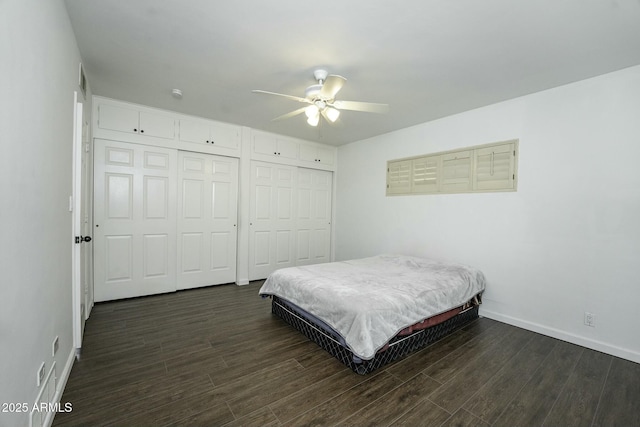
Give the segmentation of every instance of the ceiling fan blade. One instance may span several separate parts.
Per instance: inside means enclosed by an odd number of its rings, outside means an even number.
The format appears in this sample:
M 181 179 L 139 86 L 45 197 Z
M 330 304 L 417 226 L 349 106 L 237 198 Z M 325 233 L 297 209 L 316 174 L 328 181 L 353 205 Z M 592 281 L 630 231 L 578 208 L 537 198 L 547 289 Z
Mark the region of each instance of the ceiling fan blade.
M 324 82 L 321 90 L 318 96 L 324 99 L 330 100 L 334 99 L 336 94 L 342 87 L 346 81 L 344 77 L 337 75 L 329 75 Z
M 387 113 L 389 110 L 389 105 L 387 104 L 374 103 L 354 101 L 344 101 L 336 100 L 333 104 L 334 107 L 341 110 L 349 110 L 356 111 L 369 112 L 383 114 Z
M 303 107 L 301 108 L 293 111 L 277 117 L 273 119 L 272 120 L 272 121 L 276 121 L 286 119 L 304 113 L 307 107 Z
M 274 95 L 287 98 L 291 100 L 298 101 L 298 102 L 311 103 L 308 99 L 295 96 L 266 91 L 260 90 L 252 90 L 253 93 L 258 93 L 263 94 Z

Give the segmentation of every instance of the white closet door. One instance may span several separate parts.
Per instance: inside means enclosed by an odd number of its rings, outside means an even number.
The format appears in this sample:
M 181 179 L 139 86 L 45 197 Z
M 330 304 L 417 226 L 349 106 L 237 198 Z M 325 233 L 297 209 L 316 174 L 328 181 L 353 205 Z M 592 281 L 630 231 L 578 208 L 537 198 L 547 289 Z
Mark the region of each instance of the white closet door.
M 249 280 L 265 279 L 271 272 L 279 268 L 289 267 L 295 265 L 294 238 L 295 223 L 294 208 L 295 204 L 294 195 L 296 168 L 288 166 L 254 161 L 251 165 L 250 225 L 249 244 Z
M 296 265 L 316 264 L 330 261 L 331 210 L 332 190 L 332 172 L 327 171 L 299 168 L 297 175 L 297 207 L 296 214 L 297 218 L 296 241 Z
M 175 266 L 176 252 L 176 151 L 148 146 L 96 139 L 95 145 L 94 171 L 95 175 L 94 194 L 95 199 L 94 268 L 95 301 L 102 301 L 175 291 L 176 287 L 176 270 Z
M 178 158 L 178 275 L 177 289 L 183 289 L 234 282 L 236 277 L 237 217 L 238 159 L 204 154 L 179 151 Z

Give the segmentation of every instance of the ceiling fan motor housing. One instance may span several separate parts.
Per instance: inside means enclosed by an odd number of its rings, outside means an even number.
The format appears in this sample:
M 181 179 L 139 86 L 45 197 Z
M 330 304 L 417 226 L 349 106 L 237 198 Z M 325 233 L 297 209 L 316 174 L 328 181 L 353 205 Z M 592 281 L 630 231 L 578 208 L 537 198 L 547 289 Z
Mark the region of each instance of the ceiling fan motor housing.
M 328 71 L 327 70 L 319 69 L 314 71 L 314 76 L 315 80 L 319 81 L 320 86 L 326 79 L 328 75 Z
M 313 100 L 317 98 L 322 88 L 322 84 L 316 84 L 310 86 L 306 88 L 305 93 L 305 97 L 310 100 Z

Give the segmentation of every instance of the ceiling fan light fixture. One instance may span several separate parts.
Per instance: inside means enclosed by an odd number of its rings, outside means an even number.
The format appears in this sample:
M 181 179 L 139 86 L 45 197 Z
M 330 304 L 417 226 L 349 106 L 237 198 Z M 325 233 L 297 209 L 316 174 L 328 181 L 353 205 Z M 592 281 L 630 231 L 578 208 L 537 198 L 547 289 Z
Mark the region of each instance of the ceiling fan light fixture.
M 332 123 L 336 121 L 340 115 L 340 111 L 335 108 L 331 107 L 327 107 L 325 111 L 326 116 Z
M 307 122 L 310 125 L 314 127 L 318 125 L 320 116 L 319 117 L 319 114 L 314 116 L 308 117 Z
M 310 119 L 314 117 L 318 117 L 319 113 L 319 112 L 318 108 L 314 105 L 311 105 L 305 108 L 305 113 L 308 119 Z

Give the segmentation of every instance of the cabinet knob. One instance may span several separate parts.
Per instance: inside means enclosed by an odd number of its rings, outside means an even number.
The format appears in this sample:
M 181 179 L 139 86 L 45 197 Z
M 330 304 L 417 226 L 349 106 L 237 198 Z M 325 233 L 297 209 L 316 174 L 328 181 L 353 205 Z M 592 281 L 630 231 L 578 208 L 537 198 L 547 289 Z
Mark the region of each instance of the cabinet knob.
M 279 153 L 275 152 L 274 151 L 274 155 L 277 155 Z
M 144 129 L 143 131 L 141 128 L 140 133 L 144 133 Z
M 209 143 L 209 140 L 207 140 L 206 143 Z
M 138 131 L 137 128 L 132 129 L 135 131 L 133 132 L 137 132 Z

